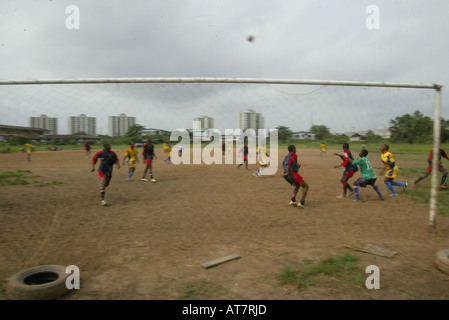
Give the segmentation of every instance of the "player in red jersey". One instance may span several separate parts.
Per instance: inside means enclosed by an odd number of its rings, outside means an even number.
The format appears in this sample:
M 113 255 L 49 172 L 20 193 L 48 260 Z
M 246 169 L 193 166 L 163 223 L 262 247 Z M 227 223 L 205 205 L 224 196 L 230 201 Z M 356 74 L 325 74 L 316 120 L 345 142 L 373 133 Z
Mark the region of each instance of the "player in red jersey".
M 447 189 L 447 188 L 444 184 L 448 174 L 447 170 L 446 170 L 442 164 L 441 157 L 446 158 L 449 162 L 449 160 L 448 156 L 444 150 L 440 148 L 439 155 L 438 154 L 439 162 L 439 166 L 438 170 L 443 174 L 440 185 L 441 190 L 442 189 Z M 413 182 L 412 187 L 416 187 L 416 184 L 430 175 L 432 169 L 433 155 L 433 150 L 430 152 L 427 160 L 428 164 L 427 172 L 422 176 L 415 181 Z
M 341 165 L 345 168 L 342 175 L 341 182 L 343 186 L 343 194 L 337 197 L 341 199 L 346 198 L 348 189 L 350 190 L 351 194 L 353 193 L 353 189 L 351 187 L 348 183 L 348 180 L 353 177 L 356 172 L 358 171 L 358 167 L 357 166 L 352 164 L 349 160 L 354 160 L 354 159 L 350 150 L 349 149 L 349 145 L 348 143 L 344 143 L 342 147 L 343 149 L 343 153 L 341 154 L 335 153 L 336 156 L 340 157 L 343 162 L 339 165 L 334 166 L 334 168 L 339 168 Z
M 309 188 L 309 186 L 298 172 L 301 165 L 297 161 L 296 147 L 293 145 L 289 145 L 288 148 L 289 153 L 284 159 L 283 163 L 284 171 L 283 178 L 293 186 L 294 186 L 293 194 L 291 200 L 289 204 L 303 209 L 305 208 L 305 201 Z M 301 198 L 299 204 L 296 200 L 296 196 L 301 186 L 303 189 Z
M 100 179 L 101 191 L 100 189 L 101 195 L 101 205 L 105 206 L 108 204 L 105 199 L 105 190 L 109 185 L 111 180 L 114 163 L 120 170 L 120 165 L 119 160 L 115 152 L 111 150 L 111 145 L 108 141 L 103 144 L 104 149 L 96 153 L 92 159 L 92 165 L 91 172 L 95 171 L 95 166 L 99 158 L 101 162 L 98 169 Z

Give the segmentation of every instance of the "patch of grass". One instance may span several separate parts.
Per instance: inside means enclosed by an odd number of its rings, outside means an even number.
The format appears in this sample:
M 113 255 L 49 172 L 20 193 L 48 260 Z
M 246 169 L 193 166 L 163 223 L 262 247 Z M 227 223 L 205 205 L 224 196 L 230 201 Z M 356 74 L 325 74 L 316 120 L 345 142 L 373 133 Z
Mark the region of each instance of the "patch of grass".
M 55 180 L 54 180 L 50 182 L 36 182 L 34 183 L 38 183 L 34 186 L 41 187 L 52 185 L 58 185 L 63 183 Z
M 357 266 L 358 257 L 345 252 L 345 254 L 326 257 L 322 259 L 319 263 L 313 264 L 312 265 L 311 260 L 306 260 L 306 266 L 302 267 L 295 267 L 288 264 L 283 266 L 282 272 L 279 274 L 278 278 L 281 284 L 289 284 L 304 288 L 311 286 L 316 284 L 316 278 L 320 276 L 332 276 L 341 278 L 355 283 L 359 285 L 364 283 L 364 279 L 358 265 Z
M 222 298 L 226 296 L 226 290 L 220 285 L 204 279 L 199 280 L 191 282 L 185 284 L 181 287 L 181 291 L 180 295 L 178 299 L 181 300 L 199 300 L 222 299 L 228 299 L 226 298 Z
M 23 185 L 28 184 L 28 181 L 24 179 L 26 178 L 25 175 L 31 172 L 27 170 L 18 170 L 14 171 L 8 171 L 0 172 L 0 185 Z

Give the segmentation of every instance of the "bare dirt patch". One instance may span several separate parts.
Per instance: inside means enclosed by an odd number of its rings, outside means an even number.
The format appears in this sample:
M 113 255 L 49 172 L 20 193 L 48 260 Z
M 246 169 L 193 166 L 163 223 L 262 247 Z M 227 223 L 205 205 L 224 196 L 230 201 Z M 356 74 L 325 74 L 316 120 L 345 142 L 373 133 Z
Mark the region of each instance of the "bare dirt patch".
M 13 274 L 25 268 L 44 264 L 77 265 L 81 272 L 81 288 L 63 297 L 68 300 L 103 299 L 146 299 L 161 300 L 190 299 L 257 299 L 288 300 L 329 299 L 449 299 L 449 276 L 437 270 L 434 258 L 436 251 L 449 248 L 449 218 L 438 215 L 436 232 L 430 233 L 428 228 L 429 212 L 427 207 L 412 201 L 400 191 L 399 196 L 380 201 L 373 189 L 361 189 L 362 203 L 336 198 L 341 192 L 340 176 L 343 170 L 331 168 L 340 161 L 334 156 L 320 157 L 317 151 L 297 150 L 302 166 L 300 172 L 310 186 L 306 210 L 288 206 L 293 188 L 281 178 L 281 169 L 277 175 L 257 178 L 252 175 L 257 165 L 250 165 L 251 171 L 231 165 L 176 165 L 164 163 L 162 153 L 154 163 L 155 183 L 139 181 L 144 166 L 139 162 L 133 183 L 125 181 L 127 169 L 114 170 L 112 181 L 105 195 L 111 206 L 101 207 L 98 175 L 89 171 L 91 164 L 82 151 L 34 152 L 30 163 L 24 154 L 1 154 L 0 159 L 1 171 L 30 170 L 33 176 L 28 185 L 0 186 L 1 204 L 0 223 L 0 299 L 8 299 L 5 288 L 7 279 Z M 278 278 L 285 264 L 301 266 L 306 258 L 316 262 L 324 257 L 346 252 L 356 255 L 362 276 L 366 278 L 365 267 L 376 264 L 380 269 L 380 290 L 369 290 L 350 281 L 333 277 L 322 277 L 315 285 L 304 288 L 281 284 Z M 361 246 L 370 244 L 396 251 L 397 256 L 388 258 L 353 250 L 347 246 Z M 242 258 L 208 269 L 203 268 L 202 263 L 236 253 Z M 378 156 L 374 153 L 369 156 L 374 166 L 378 164 Z M 387 187 L 379 183 L 382 192 L 388 196 Z M 124 150 L 115 150 L 122 161 Z M 287 152 L 280 149 L 280 163 Z M 402 166 L 411 165 L 402 159 Z

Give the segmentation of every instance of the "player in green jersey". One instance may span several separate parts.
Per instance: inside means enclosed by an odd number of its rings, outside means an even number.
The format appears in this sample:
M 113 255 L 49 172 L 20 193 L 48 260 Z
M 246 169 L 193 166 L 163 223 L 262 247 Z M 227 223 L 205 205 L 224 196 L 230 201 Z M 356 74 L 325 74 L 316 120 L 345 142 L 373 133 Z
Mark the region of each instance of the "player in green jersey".
M 379 196 L 380 200 L 384 200 L 384 199 L 376 183 L 377 178 L 372 167 L 368 158 L 367 157 L 369 151 L 363 148 L 359 154 L 360 158 L 356 160 L 349 160 L 352 164 L 360 167 L 361 178 L 357 179 L 354 183 L 354 194 L 356 199 L 353 201 L 360 201 L 359 186 L 364 188 L 368 185 L 372 186 Z

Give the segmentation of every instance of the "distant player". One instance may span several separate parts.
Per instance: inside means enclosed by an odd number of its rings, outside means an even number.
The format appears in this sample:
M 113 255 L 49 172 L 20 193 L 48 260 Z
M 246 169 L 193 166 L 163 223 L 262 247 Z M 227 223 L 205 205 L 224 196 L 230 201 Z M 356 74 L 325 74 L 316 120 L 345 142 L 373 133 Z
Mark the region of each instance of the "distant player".
M 31 161 L 31 157 L 32 147 L 33 147 L 31 143 L 29 142 L 31 141 L 27 141 L 24 145 L 25 150 L 27 154 L 27 161 Z
M 358 170 L 358 166 L 351 163 L 354 159 L 350 150 L 349 149 L 349 143 L 344 143 L 342 147 L 344 152 L 341 154 L 336 153 L 334 154 L 342 159 L 342 163 L 333 167 L 338 168 L 343 165 L 344 169 L 343 174 L 341 180 L 340 180 L 343 186 L 343 191 L 342 195 L 338 196 L 338 198 L 342 199 L 347 197 L 347 190 L 349 189 L 352 195 L 353 191 L 348 182 L 354 175 Z
M 147 143 L 143 145 L 143 151 L 142 153 L 143 157 L 143 161 L 146 165 L 143 175 L 141 179 L 143 181 L 149 181 L 146 177 L 148 170 L 150 174 L 151 183 L 152 182 L 156 182 L 156 181 L 153 176 L 152 164 L 153 160 L 156 156 L 154 150 L 154 146 L 151 139 L 149 139 Z
M 397 182 L 393 180 L 397 177 L 398 170 L 398 166 L 396 164 L 396 160 L 394 154 L 389 151 L 389 147 L 387 144 L 383 144 L 380 149 L 382 153 L 381 158 L 382 163 L 384 164 L 384 168 L 381 173 L 385 173 L 384 183 L 391 192 L 390 197 L 396 196 L 398 195 L 393 186 L 401 186 L 405 192 L 408 184 L 404 182 Z
M 91 147 L 89 142 L 87 140 L 84 144 L 85 154 L 86 158 L 89 158 L 90 157 L 90 153 Z
M 364 188 L 368 185 L 371 185 L 378 195 L 381 200 L 385 200 L 384 199 L 376 183 L 377 178 L 372 167 L 368 158 L 367 157 L 369 151 L 363 148 L 359 154 L 360 159 L 354 160 L 349 159 L 349 162 L 360 167 L 361 178 L 357 179 L 354 183 L 354 189 L 353 187 L 355 197 L 355 201 L 360 201 L 359 190 L 359 186 Z
M 268 158 L 269 156 L 266 150 L 265 144 L 263 141 L 258 147 L 256 153 L 257 151 L 257 157 L 259 164 L 259 169 L 255 172 L 252 174 L 257 177 L 261 177 L 261 174 L 264 169 L 268 166 Z
M 246 143 L 245 143 L 243 147 L 239 150 L 239 154 L 241 153 L 243 157 L 243 162 L 236 167 L 239 168 L 244 164 L 245 164 L 246 171 L 247 170 L 249 170 L 248 165 L 248 147 Z
M 296 152 L 296 147 L 293 145 L 289 145 L 288 148 L 289 153 L 284 159 L 283 163 L 284 171 L 283 178 L 293 186 L 294 186 L 293 194 L 290 203 L 290 205 L 305 209 L 305 200 L 309 189 L 309 185 L 305 182 L 303 178 L 298 172 L 301 165 L 298 165 L 298 158 Z M 301 198 L 299 203 L 295 200 L 300 187 L 304 188 L 303 189 Z
M 326 156 L 326 145 L 323 141 L 320 146 L 320 156 Z
M 163 161 L 169 164 L 171 163 L 171 152 L 172 148 L 170 144 L 164 143 L 163 146 L 164 150 L 167 154 L 167 158 Z
M 99 158 L 101 162 L 98 169 L 100 179 L 101 193 L 101 205 L 105 206 L 108 204 L 105 199 L 105 192 L 110 183 L 114 164 L 120 169 L 120 165 L 119 160 L 115 152 L 111 150 L 111 145 L 108 141 L 103 144 L 104 149 L 96 153 L 92 159 L 92 165 L 91 172 L 95 171 L 95 166 Z
M 439 167 L 438 169 L 443 175 L 441 179 L 440 188 L 443 189 L 447 189 L 447 188 L 444 184 L 448 174 L 447 170 L 446 170 L 442 164 L 441 157 L 446 158 L 449 162 L 449 160 L 448 156 L 444 150 L 440 148 L 438 157 L 439 161 Z M 430 151 L 430 152 L 427 160 L 428 164 L 427 172 L 422 176 L 415 181 L 413 182 L 412 187 L 416 187 L 416 184 L 430 175 L 432 169 L 433 159 L 433 150 Z
M 132 181 L 131 178 L 133 175 L 136 169 L 136 164 L 138 161 L 138 151 L 136 147 L 134 142 L 130 143 L 130 147 L 125 151 L 123 163 L 127 163 L 128 165 L 128 172 L 127 176 L 126 181 Z

